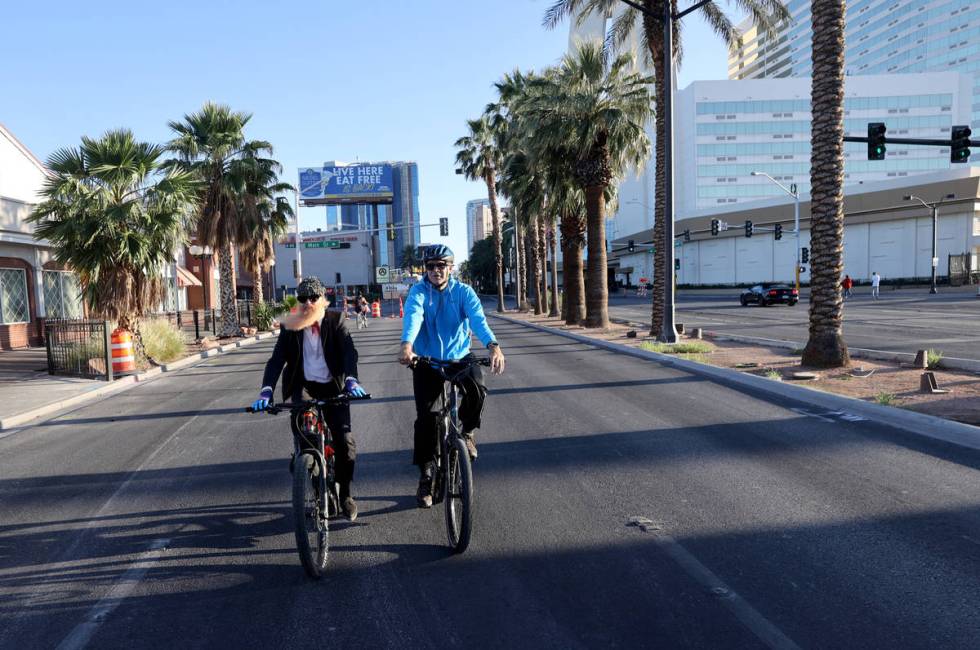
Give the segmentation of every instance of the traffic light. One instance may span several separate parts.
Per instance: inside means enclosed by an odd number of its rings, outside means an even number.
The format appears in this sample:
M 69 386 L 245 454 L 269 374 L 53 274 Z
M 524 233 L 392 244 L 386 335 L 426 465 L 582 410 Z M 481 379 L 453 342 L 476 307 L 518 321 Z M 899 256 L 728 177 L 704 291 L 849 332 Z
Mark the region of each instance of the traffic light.
M 396 241 L 396 232 L 394 224 L 389 223 L 387 226 L 387 237 L 388 241 Z
M 627 250 L 632 253 L 636 248 L 636 241 L 635 243 L 632 239 L 627 242 L 626 243 L 626 250 Z
M 690 231 L 689 229 L 685 229 L 683 234 L 685 243 L 686 242 L 690 242 L 691 240 Z
M 680 258 L 675 258 L 675 271 L 679 271 L 680 270 L 681 262 Z
M 747 238 L 751 238 L 753 234 L 753 224 L 751 220 L 745 220 L 745 235 Z
M 881 122 L 868 123 L 867 134 L 868 160 L 884 160 L 886 151 L 886 125 Z
M 781 240 L 782 236 L 782 225 L 780 224 L 775 224 L 774 231 L 774 239 L 778 241 L 779 240 Z
M 801 250 L 801 263 L 805 264 L 809 262 L 809 249 L 805 247 L 804 246 Z
M 449 236 L 448 218 L 439 218 L 440 236 L 445 237 Z
M 719 233 L 719 229 L 720 223 L 718 219 L 712 219 L 711 222 L 711 235 L 716 237 Z
M 950 158 L 951 163 L 962 163 L 967 162 L 970 157 L 971 153 L 969 148 L 970 144 L 971 129 L 966 125 L 952 127 Z

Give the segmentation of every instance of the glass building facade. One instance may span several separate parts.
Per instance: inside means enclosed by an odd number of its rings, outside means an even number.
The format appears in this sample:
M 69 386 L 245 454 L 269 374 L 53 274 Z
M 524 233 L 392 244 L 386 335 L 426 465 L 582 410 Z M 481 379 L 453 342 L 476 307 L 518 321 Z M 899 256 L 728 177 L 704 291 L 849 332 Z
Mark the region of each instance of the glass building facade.
M 847 5 L 845 65 L 847 75 L 866 75 L 958 71 L 971 76 L 971 109 L 964 124 L 970 124 L 975 134 L 980 128 L 980 4 L 974 0 L 857 0 Z M 811 47 L 811 0 L 790 0 L 786 4 L 794 19 L 791 24 L 783 26 L 774 37 L 769 37 L 755 29 L 748 20 L 738 27 L 743 34 L 743 45 L 729 57 L 729 78 L 734 80 L 785 77 L 808 77 L 812 72 Z

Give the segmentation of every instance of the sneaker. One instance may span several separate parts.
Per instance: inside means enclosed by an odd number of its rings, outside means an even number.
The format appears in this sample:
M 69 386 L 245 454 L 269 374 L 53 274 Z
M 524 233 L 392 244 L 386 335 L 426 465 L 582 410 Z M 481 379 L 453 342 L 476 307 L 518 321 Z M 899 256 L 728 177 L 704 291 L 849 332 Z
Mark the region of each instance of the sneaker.
M 475 436 L 472 432 L 463 436 L 464 443 L 469 454 L 471 460 L 476 460 L 478 456 L 477 448 L 475 444 Z
M 432 480 L 431 476 L 423 475 L 420 479 L 417 494 L 417 503 L 419 508 L 431 508 L 432 504 Z
M 358 515 L 358 509 L 356 503 L 352 496 L 347 496 L 342 502 L 342 510 L 347 520 L 352 522 L 355 521 Z

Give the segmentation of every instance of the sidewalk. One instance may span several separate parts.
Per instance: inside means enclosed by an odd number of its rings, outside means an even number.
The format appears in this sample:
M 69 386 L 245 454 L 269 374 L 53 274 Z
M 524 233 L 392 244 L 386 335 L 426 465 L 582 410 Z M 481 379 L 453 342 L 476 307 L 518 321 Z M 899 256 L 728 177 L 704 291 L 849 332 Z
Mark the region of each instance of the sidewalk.
M 112 382 L 97 380 L 49 375 L 47 371 L 46 349 L 34 348 L 0 352 L 0 432 L 24 425 L 44 416 L 112 393 L 119 392 L 160 375 L 164 372 L 172 372 L 193 365 L 213 356 L 252 344 L 276 335 L 270 332 L 265 332 L 252 337 L 247 337 L 215 349 L 193 354 L 174 362 L 150 369 L 139 374 L 116 379 Z

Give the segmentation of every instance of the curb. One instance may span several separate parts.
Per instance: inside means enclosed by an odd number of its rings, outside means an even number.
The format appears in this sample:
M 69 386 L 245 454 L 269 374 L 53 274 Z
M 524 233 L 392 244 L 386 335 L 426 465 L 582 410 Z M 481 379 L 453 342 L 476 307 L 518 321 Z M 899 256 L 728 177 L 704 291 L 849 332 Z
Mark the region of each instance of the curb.
M 732 387 L 746 388 L 775 397 L 793 400 L 829 410 L 844 410 L 915 435 L 938 440 L 974 450 L 980 450 L 980 427 L 965 424 L 933 416 L 871 403 L 855 398 L 810 389 L 806 387 L 779 382 L 749 374 L 621 345 L 547 327 L 494 313 L 488 315 L 501 320 L 567 338 L 596 347 L 658 363 L 663 366 L 679 369 Z
M 709 330 L 702 330 L 703 336 L 720 341 L 728 341 L 762 345 L 769 347 L 792 350 L 803 348 L 805 344 L 791 341 L 725 333 Z M 853 358 L 861 358 L 912 364 L 916 355 L 912 353 L 848 347 L 848 353 Z M 943 356 L 938 369 L 959 370 L 980 373 L 980 360 L 956 358 Z M 626 319 L 610 318 L 611 322 L 638 328 L 649 328 L 648 324 L 640 323 Z
M 262 340 L 277 336 L 279 332 L 265 332 L 237 342 L 191 355 L 179 360 L 155 367 L 135 375 L 126 376 L 80 394 L 0 419 L 0 431 L 11 429 L 58 412 L 69 407 L 75 406 L 135 387 L 140 384 L 157 378 L 164 373 L 169 373 L 192 366 L 211 357 L 257 343 Z

